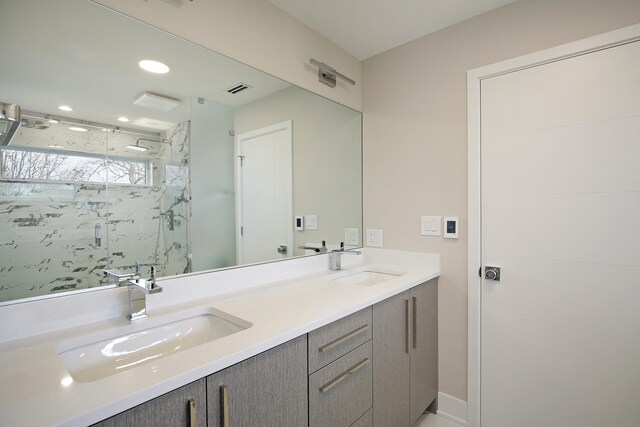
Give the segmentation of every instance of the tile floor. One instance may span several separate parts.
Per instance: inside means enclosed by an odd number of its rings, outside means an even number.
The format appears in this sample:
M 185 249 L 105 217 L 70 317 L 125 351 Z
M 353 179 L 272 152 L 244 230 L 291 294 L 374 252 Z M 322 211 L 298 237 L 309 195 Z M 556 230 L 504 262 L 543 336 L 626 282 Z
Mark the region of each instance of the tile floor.
M 461 427 L 461 425 L 435 414 L 427 413 L 422 415 L 414 425 L 413 427 Z

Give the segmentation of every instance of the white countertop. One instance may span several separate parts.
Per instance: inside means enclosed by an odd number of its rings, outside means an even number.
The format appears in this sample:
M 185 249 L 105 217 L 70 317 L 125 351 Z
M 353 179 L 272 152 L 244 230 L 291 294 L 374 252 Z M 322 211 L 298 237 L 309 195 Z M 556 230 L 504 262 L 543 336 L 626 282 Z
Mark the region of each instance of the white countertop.
M 375 256 L 365 257 L 366 262 L 348 266 L 345 271 L 364 267 L 406 273 L 374 286 L 345 285 L 329 279 L 342 272 L 324 271 L 241 290 L 229 292 L 176 305 L 168 305 L 149 310 L 150 317 L 162 316 L 180 311 L 212 307 L 252 323 L 252 327 L 236 333 L 93 382 L 80 383 L 74 382 L 58 356 L 59 343 L 81 336 L 130 323 L 123 316 L 7 342 L 0 344 L 0 425 L 20 426 L 59 425 L 88 425 L 109 417 L 288 341 L 433 278 L 439 276 L 439 257 L 435 255 L 389 251 L 390 256 L 384 257 L 385 251 L 376 251 Z M 435 257 L 436 262 L 424 262 L 424 257 Z

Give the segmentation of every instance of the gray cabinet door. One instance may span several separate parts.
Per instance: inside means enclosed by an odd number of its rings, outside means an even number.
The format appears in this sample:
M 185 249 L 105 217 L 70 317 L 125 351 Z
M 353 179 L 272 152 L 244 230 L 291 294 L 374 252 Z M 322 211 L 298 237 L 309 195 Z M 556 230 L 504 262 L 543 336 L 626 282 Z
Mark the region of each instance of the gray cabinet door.
M 206 416 L 206 397 L 205 380 L 201 379 L 124 412 L 101 422 L 95 425 L 101 427 L 154 427 L 158 426 L 177 427 L 189 427 L 193 426 L 206 427 L 207 423 Z
M 410 292 L 407 291 L 374 305 L 373 312 L 373 425 L 377 427 L 406 427 L 410 426 L 409 409 L 410 402 L 409 393 L 410 388 L 409 379 L 409 313 Z
M 411 304 L 412 330 L 410 360 L 410 422 L 412 426 L 436 397 L 437 391 L 437 342 L 438 316 L 437 312 L 438 294 L 437 278 L 411 289 Z
M 295 427 L 308 426 L 307 353 L 307 336 L 305 335 L 207 377 L 208 426 L 225 426 L 224 419 L 229 427 Z

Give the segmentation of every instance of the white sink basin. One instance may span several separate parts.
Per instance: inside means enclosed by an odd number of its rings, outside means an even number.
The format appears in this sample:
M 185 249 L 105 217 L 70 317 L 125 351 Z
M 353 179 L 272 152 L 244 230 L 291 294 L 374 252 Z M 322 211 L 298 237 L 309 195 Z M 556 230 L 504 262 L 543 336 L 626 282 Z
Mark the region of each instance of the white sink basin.
M 159 359 L 241 331 L 250 328 L 252 324 L 215 309 L 207 308 L 155 319 L 151 318 L 123 327 L 65 342 L 58 348 L 58 354 L 75 382 L 89 382 L 101 379 L 141 365 L 151 363 Z
M 397 272 L 365 269 L 346 273 L 339 276 L 332 280 L 339 283 L 344 284 L 363 286 L 373 286 L 387 281 L 403 275 L 405 273 Z

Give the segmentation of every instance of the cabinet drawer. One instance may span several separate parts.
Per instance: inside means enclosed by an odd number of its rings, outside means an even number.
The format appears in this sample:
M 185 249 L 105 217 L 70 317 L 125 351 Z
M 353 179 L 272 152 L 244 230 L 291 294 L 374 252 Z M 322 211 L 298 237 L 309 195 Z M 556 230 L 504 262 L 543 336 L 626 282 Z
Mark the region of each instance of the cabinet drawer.
M 352 350 L 366 342 L 372 338 L 372 309 L 369 307 L 323 327 L 311 332 L 308 334 L 309 352 L 308 356 L 309 372 L 312 373 L 325 366 Z
M 357 420 L 351 427 L 373 427 L 373 410 L 369 409 L 366 413 Z
M 309 378 L 309 427 L 349 427 L 372 407 L 372 342 L 369 341 L 313 374 Z

